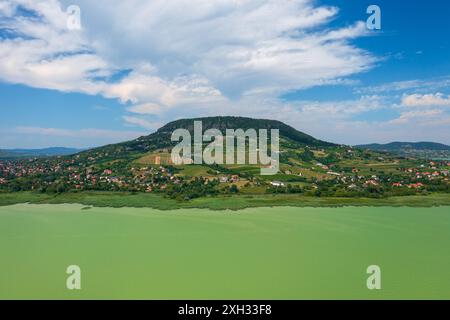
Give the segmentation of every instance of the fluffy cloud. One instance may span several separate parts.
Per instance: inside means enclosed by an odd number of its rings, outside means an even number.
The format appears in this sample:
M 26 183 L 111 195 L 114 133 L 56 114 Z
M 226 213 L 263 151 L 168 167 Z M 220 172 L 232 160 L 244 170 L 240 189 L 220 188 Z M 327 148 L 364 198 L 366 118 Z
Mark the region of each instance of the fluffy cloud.
M 94 76 L 108 74 L 108 63 L 98 56 L 89 51 L 82 34 L 79 32 L 66 29 L 67 16 L 56 0 L 38 1 L 16 0 L 18 1 L 6 1 L 6 6 L 11 9 L 2 12 L 0 19 L 0 27 L 3 31 L 8 30 L 10 37 L 2 38 L 0 49 L 0 79 L 8 82 L 25 84 L 34 87 L 52 89 L 63 91 L 76 91 L 91 94 L 99 93 L 99 85 L 90 80 Z
M 402 105 L 409 107 L 419 107 L 442 106 L 450 106 L 450 96 L 446 96 L 440 92 L 435 94 L 425 94 L 423 95 L 419 94 L 405 95 L 402 100 Z
M 11 32 L 12 36 L 1 39 L 0 54 L 0 80 L 34 87 L 101 95 L 133 105 L 127 109 L 138 116 L 144 128 L 148 128 L 148 119 L 141 117 L 147 114 L 159 114 L 176 109 L 183 113 L 193 105 L 209 105 L 216 113 L 221 111 L 224 105 L 242 105 L 246 95 L 272 99 L 285 91 L 330 83 L 371 68 L 376 59 L 366 52 L 352 45 L 350 40 L 366 35 L 364 23 L 333 30 L 327 29 L 327 23 L 338 14 L 336 7 L 318 6 L 311 0 L 220 0 L 211 2 L 203 0 L 143 1 L 79 1 L 82 19 L 82 30 L 70 30 L 66 27 L 68 16 L 64 9 L 73 3 L 69 1 L 45 0 L 5 0 L 0 7 L 0 27 Z M 114 75 L 126 69 L 131 71 L 113 82 Z
M 443 111 L 438 109 L 430 109 L 432 110 L 414 111 L 409 111 L 401 113 L 400 117 L 394 120 L 390 121 L 391 124 L 403 124 L 409 122 L 413 120 L 427 119 L 427 121 L 431 118 L 436 118 L 436 116 L 439 116 L 443 114 Z
M 162 122 L 180 117 L 218 115 L 238 115 L 281 120 L 323 139 L 338 137 L 334 142 L 361 143 L 371 139 L 379 141 L 394 134 L 400 139 L 414 133 L 417 126 L 429 126 L 422 133 L 443 137 L 448 136 L 442 124 L 448 122 L 448 115 L 439 113 L 437 106 L 448 106 L 450 98 L 440 94 L 430 95 L 420 90 L 427 86 L 428 92 L 437 92 L 449 79 L 437 79 L 429 83 L 420 80 L 400 82 L 372 88 L 361 88 L 362 97 L 354 100 L 331 102 L 306 101 L 288 102 L 278 100 L 279 95 L 288 91 L 329 84 L 351 84 L 347 77 L 370 69 L 378 59 L 352 44 L 352 40 L 366 35 L 365 25 L 361 22 L 338 29 L 330 29 L 329 22 L 339 14 L 336 7 L 320 6 L 314 0 L 183 0 L 121 1 L 117 0 L 77 1 L 81 9 L 82 30 L 67 30 L 65 8 L 74 3 L 70 0 L 5 0 L 0 3 L 0 29 L 9 30 L 11 36 L 0 38 L 0 80 L 67 92 L 78 92 L 118 99 L 123 103 L 126 113 L 122 119 L 126 125 L 152 130 L 160 126 Z M 94 134 L 112 137 L 123 140 L 138 134 L 134 133 L 75 131 L 47 128 L 21 128 L 22 132 L 36 133 L 43 138 Z M 375 123 L 353 120 L 358 113 L 394 107 L 401 114 L 397 120 Z M 387 101 L 378 94 L 399 90 L 396 101 Z M 406 106 L 426 106 L 435 108 L 414 113 L 403 110 Z M 404 90 L 415 90 L 413 95 L 400 96 Z M 33 14 L 25 14 L 17 8 L 24 8 Z M 432 127 L 431 123 L 441 123 L 441 127 Z
M 414 92 L 419 93 L 441 90 L 450 87 L 450 77 L 447 76 L 428 79 L 420 79 L 391 82 L 382 84 L 377 86 L 373 86 L 358 88 L 354 91 L 360 94 L 377 94 L 409 91 L 413 90 Z
M 20 134 L 49 136 L 62 137 L 87 138 L 91 138 L 94 136 L 98 138 L 109 138 L 117 140 L 118 139 L 130 139 L 139 137 L 143 133 L 138 131 L 116 131 L 112 130 L 92 129 L 68 130 L 69 129 L 53 128 L 33 127 L 25 126 L 19 126 L 14 129 L 15 132 Z
M 0 129 L 0 143 L 2 147 L 13 148 L 38 148 L 60 146 L 66 146 L 82 148 L 87 147 L 92 147 L 134 139 L 146 134 L 145 132 L 139 131 L 132 131 L 110 130 L 90 128 L 73 130 L 58 128 L 40 127 L 20 126 L 9 130 Z
M 163 123 L 157 122 L 152 122 L 145 119 L 136 117 L 128 116 L 124 116 L 123 118 L 127 125 L 136 126 L 144 128 L 149 130 L 153 130 L 157 129 L 163 125 Z
M 161 106 L 157 104 L 153 103 L 145 103 L 143 104 L 135 105 L 128 108 L 127 109 L 129 112 L 143 115 L 150 114 L 150 115 L 157 114 L 161 112 Z

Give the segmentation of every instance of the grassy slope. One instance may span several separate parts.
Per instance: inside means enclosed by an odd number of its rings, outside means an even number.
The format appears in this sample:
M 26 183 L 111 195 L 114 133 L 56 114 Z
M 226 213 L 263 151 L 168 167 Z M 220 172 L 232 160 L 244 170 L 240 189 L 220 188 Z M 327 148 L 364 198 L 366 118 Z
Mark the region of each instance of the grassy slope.
M 220 210 L 227 209 L 236 210 L 251 207 L 267 207 L 282 206 L 305 207 L 326 207 L 349 206 L 396 206 L 419 207 L 445 206 L 450 204 L 450 194 L 434 194 L 426 196 L 414 196 L 394 197 L 382 199 L 362 198 L 335 198 L 329 197 L 325 198 L 311 197 L 307 197 L 300 195 L 260 195 L 256 196 L 248 195 L 238 195 L 230 197 L 210 197 L 195 199 L 188 202 L 181 202 L 158 195 L 152 194 L 144 194 L 140 193 L 136 194 L 115 192 L 93 192 L 69 193 L 58 195 L 50 195 L 38 193 L 26 192 L 18 193 L 4 193 L 0 194 L 0 206 L 10 205 L 20 203 L 34 203 L 41 204 L 46 203 L 51 204 L 74 203 L 99 207 L 147 207 L 165 210 L 188 208 L 207 208 L 215 210 Z

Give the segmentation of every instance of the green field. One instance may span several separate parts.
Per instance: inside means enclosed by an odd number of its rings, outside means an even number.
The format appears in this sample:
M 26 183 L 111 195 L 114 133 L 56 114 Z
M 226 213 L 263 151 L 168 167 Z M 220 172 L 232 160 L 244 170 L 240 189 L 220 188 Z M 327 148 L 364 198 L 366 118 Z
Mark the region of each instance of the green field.
M 419 208 L 391 207 L 297 208 L 291 207 L 267 208 L 253 208 L 237 211 L 213 211 L 205 209 L 187 209 L 164 211 L 146 208 L 115 208 L 87 207 L 75 204 L 49 205 L 18 204 L 0 207 L 0 299 L 18 298 L 23 299 L 51 298 L 74 299 L 86 298 L 139 299 L 304 299 L 327 298 L 347 299 L 354 298 L 368 299 L 425 298 L 450 299 L 450 207 Z M 66 267 L 74 264 L 80 266 L 82 271 L 82 291 L 70 291 L 66 289 Z M 366 268 L 374 263 L 382 269 L 382 291 L 369 291 L 366 287 Z

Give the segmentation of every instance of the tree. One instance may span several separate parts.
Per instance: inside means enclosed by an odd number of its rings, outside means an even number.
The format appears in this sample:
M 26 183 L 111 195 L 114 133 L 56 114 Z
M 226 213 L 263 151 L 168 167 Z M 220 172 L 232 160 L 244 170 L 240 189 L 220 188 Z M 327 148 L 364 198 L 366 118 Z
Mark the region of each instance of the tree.
M 237 186 L 233 184 L 233 185 L 230 186 L 229 192 L 232 193 L 238 193 L 239 191 L 238 187 Z

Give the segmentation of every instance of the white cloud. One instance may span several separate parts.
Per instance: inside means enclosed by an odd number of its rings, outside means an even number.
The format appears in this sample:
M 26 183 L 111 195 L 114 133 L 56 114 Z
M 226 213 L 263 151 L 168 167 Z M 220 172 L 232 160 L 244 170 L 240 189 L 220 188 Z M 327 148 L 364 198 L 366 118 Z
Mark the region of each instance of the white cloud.
M 191 102 L 203 103 L 204 102 L 212 102 L 225 99 L 218 90 L 211 87 L 207 80 L 194 75 L 174 78 L 170 81 L 165 80 L 155 75 L 154 69 L 149 64 L 144 64 L 139 66 L 125 78 L 116 83 L 102 84 L 101 93 L 105 96 L 111 98 L 117 98 L 124 103 L 128 102 L 137 103 L 141 105 L 158 105 L 163 108 L 167 108 L 174 107 Z
M 68 146 L 80 148 L 101 146 L 107 144 L 121 142 L 125 140 L 131 140 L 147 134 L 149 134 L 145 131 L 137 131 L 112 130 L 88 128 L 72 130 L 59 128 L 42 127 L 22 126 L 4 129 L 0 129 L 0 148 L 39 148 L 59 146 Z
M 145 119 L 136 117 L 128 116 L 123 116 L 124 121 L 129 125 L 141 127 L 148 130 L 155 130 L 164 125 L 160 122 L 152 122 Z
M 328 84 L 346 84 L 352 82 L 347 77 L 370 69 L 378 59 L 352 44 L 352 40 L 367 34 L 364 24 L 360 22 L 340 29 L 331 29 L 328 23 L 339 15 L 336 7 L 320 6 L 314 0 L 151 0 L 121 1 L 117 0 L 77 1 L 81 8 L 82 31 L 67 31 L 65 8 L 74 2 L 70 0 L 7 0 L 1 2 L 0 13 L 8 19 L 0 19 L 0 26 L 16 30 L 17 38 L 0 40 L 0 80 L 41 88 L 100 95 L 118 99 L 126 106 L 125 124 L 152 130 L 158 128 L 164 121 L 182 117 L 214 115 L 239 115 L 282 120 L 322 139 L 333 137 L 335 142 L 361 143 L 396 135 L 400 138 L 413 134 L 415 123 L 426 125 L 423 120 L 445 123 L 444 115 L 402 114 L 397 122 L 369 123 L 352 119 L 358 113 L 385 108 L 401 108 L 377 94 L 391 91 L 412 90 L 423 95 L 414 97 L 414 102 L 449 100 L 444 96 L 427 97 L 421 89 L 450 85 L 450 79 L 404 81 L 371 88 L 360 88 L 361 98 L 347 101 L 327 102 L 308 101 L 282 102 L 277 98 L 280 94 L 293 90 Z M 25 129 L 31 137 L 34 129 L 42 137 L 63 137 L 74 138 L 94 133 L 123 140 L 134 137 L 134 133 L 73 131 L 53 128 Z M 18 4 L 37 12 L 42 18 L 17 17 L 14 8 Z M 426 134 L 434 134 L 442 140 L 446 133 L 445 124 L 438 127 L 430 127 Z M 103 80 L 124 69 L 132 70 L 117 81 Z
M 14 7 L 11 2 L 7 1 L 3 1 L 1 2 L 0 3 L 0 12 L 2 15 L 9 16 L 14 12 Z
M 72 130 L 57 128 L 32 127 L 28 126 L 19 126 L 14 129 L 14 132 L 21 134 L 38 135 L 48 136 L 63 137 L 90 138 L 94 137 L 99 138 L 124 139 L 133 139 L 138 137 L 142 135 L 142 132 L 136 131 L 121 131 L 98 129 L 91 128 L 76 130 Z
M 433 91 L 441 89 L 450 87 L 450 76 L 445 76 L 443 77 L 434 78 L 425 80 L 423 79 L 418 79 L 401 81 L 397 81 L 383 84 L 376 86 L 365 87 L 359 88 L 355 91 L 361 94 L 381 94 L 381 93 L 409 91 L 414 90 L 414 92 Z
M 0 79 L 8 82 L 24 84 L 32 87 L 52 89 L 63 91 L 74 91 L 92 94 L 99 93 L 99 85 L 90 80 L 91 77 L 108 72 L 108 63 L 100 57 L 90 52 L 82 33 L 66 30 L 66 21 L 67 17 L 57 0 L 39 1 L 16 0 L 18 1 L 7 1 L 9 8 L 15 8 L 3 13 L 1 27 L 14 31 L 15 37 L 1 40 L 0 53 Z M 40 15 L 39 19 L 35 17 L 17 16 L 16 9 L 20 6 Z
M 450 96 L 446 96 L 440 92 L 435 94 L 417 94 L 407 95 L 403 96 L 402 101 L 402 105 L 409 107 L 419 107 L 442 106 L 450 106 Z
M 412 120 L 416 120 L 414 121 L 417 125 L 419 123 L 423 123 L 423 121 L 416 121 L 418 120 L 425 119 L 434 118 L 443 114 L 443 111 L 438 109 L 433 109 L 429 110 L 413 111 L 402 112 L 399 118 L 390 121 L 391 124 L 403 124 L 411 121 Z
M 178 107 L 187 103 L 224 101 L 230 98 L 234 100 L 245 94 L 269 94 L 273 96 L 285 91 L 318 85 L 366 70 L 376 61 L 366 52 L 351 45 L 349 40 L 366 34 L 363 23 L 337 30 L 326 30 L 326 24 L 337 15 L 337 7 L 318 6 L 311 0 L 244 0 L 236 1 L 220 0 L 212 2 L 203 0 L 143 1 L 79 1 L 82 17 L 82 31 L 71 31 L 66 28 L 67 15 L 63 9 L 72 2 L 63 0 L 64 7 L 56 0 L 9 0 L 2 7 L 2 13 L 7 16 L 5 25 L 21 36 L 2 40 L 0 50 L 0 80 L 25 84 L 33 87 L 98 94 L 136 104 L 154 103 L 164 107 Z M 101 76 L 111 75 L 118 69 L 132 68 L 132 72 L 116 83 L 99 80 Z M 39 13 L 41 18 L 19 17 L 11 8 L 18 5 Z
M 15 132 L 22 134 L 35 134 L 39 135 L 56 136 L 74 136 L 76 133 L 72 131 L 65 129 L 53 128 L 31 127 L 20 126 L 15 128 Z
M 148 114 L 157 114 L 161 112 L 161 106 L 157 104 L 153 103 L 145 103 L 143 104 L 135 105 L 127 108 L 127 111 L 134 113 L 143 115 Z

